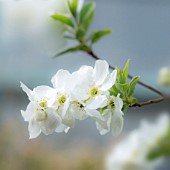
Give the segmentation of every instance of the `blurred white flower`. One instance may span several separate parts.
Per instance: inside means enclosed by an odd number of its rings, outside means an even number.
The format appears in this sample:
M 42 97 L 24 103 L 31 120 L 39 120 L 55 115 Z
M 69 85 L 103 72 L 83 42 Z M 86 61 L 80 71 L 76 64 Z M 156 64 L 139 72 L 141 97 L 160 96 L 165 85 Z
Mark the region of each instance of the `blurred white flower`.
M 160 85 L 166 86 L 170 86 L 170 69 L 166 67 L 164 67 L 160 70 L 159 75 L 159 81 Z
M 64 28 L 62 24 L 53 20 L 49 15 L 50 12 L 53 11 L 60 13 L 68 13 L 67 0 L 21 0 L 15 1 L 17 0 L 12 0 L 10 1 L 2 2 L 2 8 L 4 24 L 4 31 L 5 33 L 9 38 L 11 41 L 11 37 L 17 38 L 19 37 L 24 39 L 28 39 L 33 42 L 41 49 L 47 49 L 49 53 L 50 52 L 54 53 L 57 47 L 62 48 L 64 44 L 64 40 L 62 36 L 63 33 L 65 29 Z
M 150 123 L 146 121 L 143 121 L 141 125 L 140 129 L 131 132 L 129 136 L 115 147 L 111 154 L 107 157 L 106 162 L 106 169 L 109 170 L 154 170 L 154 169 L 161 161 L 161 159 L 153 161 L 148 161 L 147 159 L 147 155 L 152 146 L 156 145 L 159 139 L 165 136 L 170 125 L 170 119 L 169 115 L 165 114 L 165 115 L 160 116 L 156 122 L 154 123 Z

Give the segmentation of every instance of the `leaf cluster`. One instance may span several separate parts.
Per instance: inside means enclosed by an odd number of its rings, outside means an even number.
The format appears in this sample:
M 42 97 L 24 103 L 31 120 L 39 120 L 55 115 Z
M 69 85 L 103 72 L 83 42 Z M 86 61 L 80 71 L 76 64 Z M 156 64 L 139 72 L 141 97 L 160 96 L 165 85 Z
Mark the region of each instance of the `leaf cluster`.
M 134 105 L 137 101 L 138 100 L 134 97 L 133 96 L 135 89 L 137 83 L 140 77 L 138 76 L 133 77 L 131 81 L 129 82 L 127 82 L 128 77 L 129 69 L 130 60 L 128 60 L 123 70 L 122 70 L 117 67 L 116 66 L 117 73 L 117 77 L 115 85 L 114 85 L 110 91 L 110 92 L 112 95 L 117 96 L 119 93 L 120 95 L 123 100 L 124 104 L 123 111 L 127 111 L 125 110 L 128 109 L 128 107 Z
M 64 37 L 65 39 L 74 40 L 78 41 L 78 45 L 75 46 L 64 50 L 58 53 L 55 57 L 68 53 L 73 52 L 82 51 L 86 51 L 86 52 L 90 50 L 93 44 L 97 42 L 105 36 L 113 32 L 110 30 L 101 30 L 93 31 L 93 32 L 89 34 L 89 29 L 94 17 L 96 4 L 94 2 L 90 2 L 84 3 L 82 7 L 79 12 L 78 5 L 79 7 L 79 0 L 68 0 L 68 6 L 70 14 L 71 15 L 67 16 L 62 14 L 52 14 L 51 17 L 55 20 L 60 22 L 66 26 L 67 31 L 65 36 Z

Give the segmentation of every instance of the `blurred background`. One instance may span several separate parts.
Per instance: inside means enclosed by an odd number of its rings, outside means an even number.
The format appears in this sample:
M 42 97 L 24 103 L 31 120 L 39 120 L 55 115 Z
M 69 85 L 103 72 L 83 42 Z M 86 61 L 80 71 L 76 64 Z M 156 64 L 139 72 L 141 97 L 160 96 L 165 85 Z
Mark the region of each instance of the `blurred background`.
M 60 69 L 67 69 L 72 72 L 76 70 L 83 64 L 94 65 L 94 60 L 84 53 L 69 54 L 55 59 L 52 56 L 63 48 L 69 43 L 61 39 L 64 28 L 49 17 L 50 12 L 67 12 L 65 4 L 66 0 L 39 0 L 33 1 L 29 0 L 7 1 L 0 1 L 0 21 L 1 25 L 0 30 L 0 159 L 0 169 L 3 170 L 31 170 L 35 170 L 39 169 L 44 170 L 52 170 L 56 169 L 61 170 L 103 170 L 105 157 L 113 146 L 121 140 L 131 131 L 139 126 L 141 119 L 155 120 L 158 115 L 162 113 L 170 113 L 170 101 L 148 106 L 142 108 L 130 109 L 125 115 L 125 120 L 123 132 L 118 138 L 113 138 L 110 132 L 107 136 L 101 136 L 96 129 L 95 124 L 92 120 L 88 120 L 81 122 L 77 122 L 76 128 L 71 130 L 68 134 L 54 134 L 47 137 L 43 135 L 34 140 L 29 140 L 27 126 L 20 114 L 21 109 L 25 110 L 28 103 L 27 97 L 22 91 L 20 87 L 20 81 L 24 82 L 28 87 L 32 88 L 39 85 L 51 85 L 50 81 L 52 76 Z M 111 65 L 115 65 L 122 68 L 129 57 L 131 60 L 130 74 L 134 75 L 140 75 L 142 81 L 145 81 L 167 93 L 170 93 L 170 88 L 163 88 L 159 86 L 157 82 L 159 69 L 164 66 L 170 66 L 170 0 L 165 0 L 94 0 L 97 4 L 95 18 L 93 23 L 91 29 L 113 29 L 113 34 L 105 38 L 94 47 L 94 51 L 103 59 L 107 60 Z M 158 96 L 138 85 L 135 96 L 141 100 L 147 100 Z M 170 166 L 168 159 L 159 170 L 169 170 Z

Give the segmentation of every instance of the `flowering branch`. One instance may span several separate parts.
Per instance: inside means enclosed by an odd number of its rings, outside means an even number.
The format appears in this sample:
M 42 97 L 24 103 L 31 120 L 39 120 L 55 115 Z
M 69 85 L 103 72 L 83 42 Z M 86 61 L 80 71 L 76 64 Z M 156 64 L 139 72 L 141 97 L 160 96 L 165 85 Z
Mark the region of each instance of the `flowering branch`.
M 147 101 L 146 102 L 136 103 L 130 107 L 140 107 L 148 105 L 153 104 L 159 103 L 167 99 L 169 99 L 169 97 L 165 96 L 162 92 L 147 84 L 141 81 L 138 81 L 137 83 L 146 88 L 156 93 L 161 96 L 160 98 Z M 90 56 L 96 60 L 97 60 L 101 59 L 94 53 L 92 49 L 88 49 L 90 50 L 86 51 Z M 113 67 L 113 66 L 109 64 L 109 66 L 111 69 L 115 69 L 115 67 Z M 134 77 L 128 74 L 128 78 L 132 79 Z
M 76 12 L 76 8 L 75 10 L 74 4 L 78 3 L 78 0 L 74 0 L 74 1 L 72 5 L 69 0 L 68 3 L 70 12 L 72 16 L 66 20 L 66 16 L 63 16 L 58 14 L 54 14 L 50 17 L 61 22 L 65 24 L 68 31 L 70 35 L 66 35 L 64 38 L 78 41 L 79 45 L 76 46 L 65 50 L 56 55 L 57 56 L 63 55 L 63 54 L 71 52 L 83 51 L 90 55 L 90 56 L 96 60 L 100 59 L 94 52 L 92 48 L 92 45 L 97 42 L 102 38 L 112 32 L 111 30 L 104 30 L 94 31 L 89 35 L 87 35 L 88 31 L 88 30 L 93 19 L 95 6 L 95 3 L 91 2 L 87 3 L 84 4 L 81 10 Z M 151 100 L 144 102 L 138 103 L 134 103 L 130 102 L 129 106 L 132 107 L 140 107 L 144 106 L 161 102 L 168 98 L 161 92 L 157 89 L 141 81 L 139 81 L 139 79 L 135 82 L 142 86 L 156 93 L 156 94 L 160 95 L 160 98 Z M 127 73 L 127 77 L 133 80 L 134 77 Z M 116 68 L 111 65 L 108 66 L 112 69 Z M 127 82 L 118 82 L 122 84 Z

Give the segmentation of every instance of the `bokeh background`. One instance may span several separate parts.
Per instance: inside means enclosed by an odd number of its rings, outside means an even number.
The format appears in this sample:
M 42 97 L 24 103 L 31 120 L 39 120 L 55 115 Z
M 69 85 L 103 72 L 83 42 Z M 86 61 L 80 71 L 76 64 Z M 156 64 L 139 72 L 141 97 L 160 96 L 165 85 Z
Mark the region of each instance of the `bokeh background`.
M 3 170 L 35 170 L 39 169 L 44 170 L 52 170 L 56 169 L 61 170 L 103 170 L 105 157 L 113 146 L 121 140 L 131 131 L 139 126 L 140 121 L 143 119 L 154 120 L 159 114 L 170 112 L 170 101 L 141 108 L 131 109 L 125 114 L 125 120 L 123 132 L 118 138 L 113 138 L 111 134 L 101 136 L 96 129 L 95 124 L 92 120 L 88 120 L 81 122 L 77 122 L 76 127 L 67 134 L 54 134 L 47 137 L 43 135 L 34 140 L 28 140 L 27 124 L 23 120 L 20 113 L 21 109 L 25 110 L 28 103 L 28 99 L 21 89 L 19 81 L 23 82 L 32 88 L 38 85 L 51 85 L 50 81 L 52 76 L 56 73 L 59 68 L 67 69 L 72 72 L 76 70 L 83 64 L 94 65 L 94 60 L 87 55 L 82 53 L 69 54 L 55 59 L 52 56 L 66 45 L 72 45 L 63 40 L 61 34 L 64 30 L 64 28 L 50 19 L 48 15 L 50 11 L 67 12 L 61 0 L 54 0 L 48 7 L 48 2 L 40 1 L 32 6 L 27 5 L 16 6 L 16 1 L 5 1 L 0 1 L 0 106 L 0 169 Z M 102 59 L 107 60 L 110 64 L 118 66 L 122 68 L 129 57 L 131 60 L 131 64 L 130 71 L 132 75 L 140 75 L 142 80 L 155 86 L 165 92 L 170 94 L 170 89 L 161 87 L 157 83 L 159 69 L 164 66 L 170 66 L 170 0 L 165 0 L 94 0 L 97 4 L 95 18 L 93 23 L 91 29 L 113 29 L 113 34 L 105 38 L 93 47 L 95 51 Z M 141 100 L 145 100 L 157 97 L 155 94 L 137 85 L 136 96 Z M 159 170 L 169 170 L 170 166 L 168 159 Z

